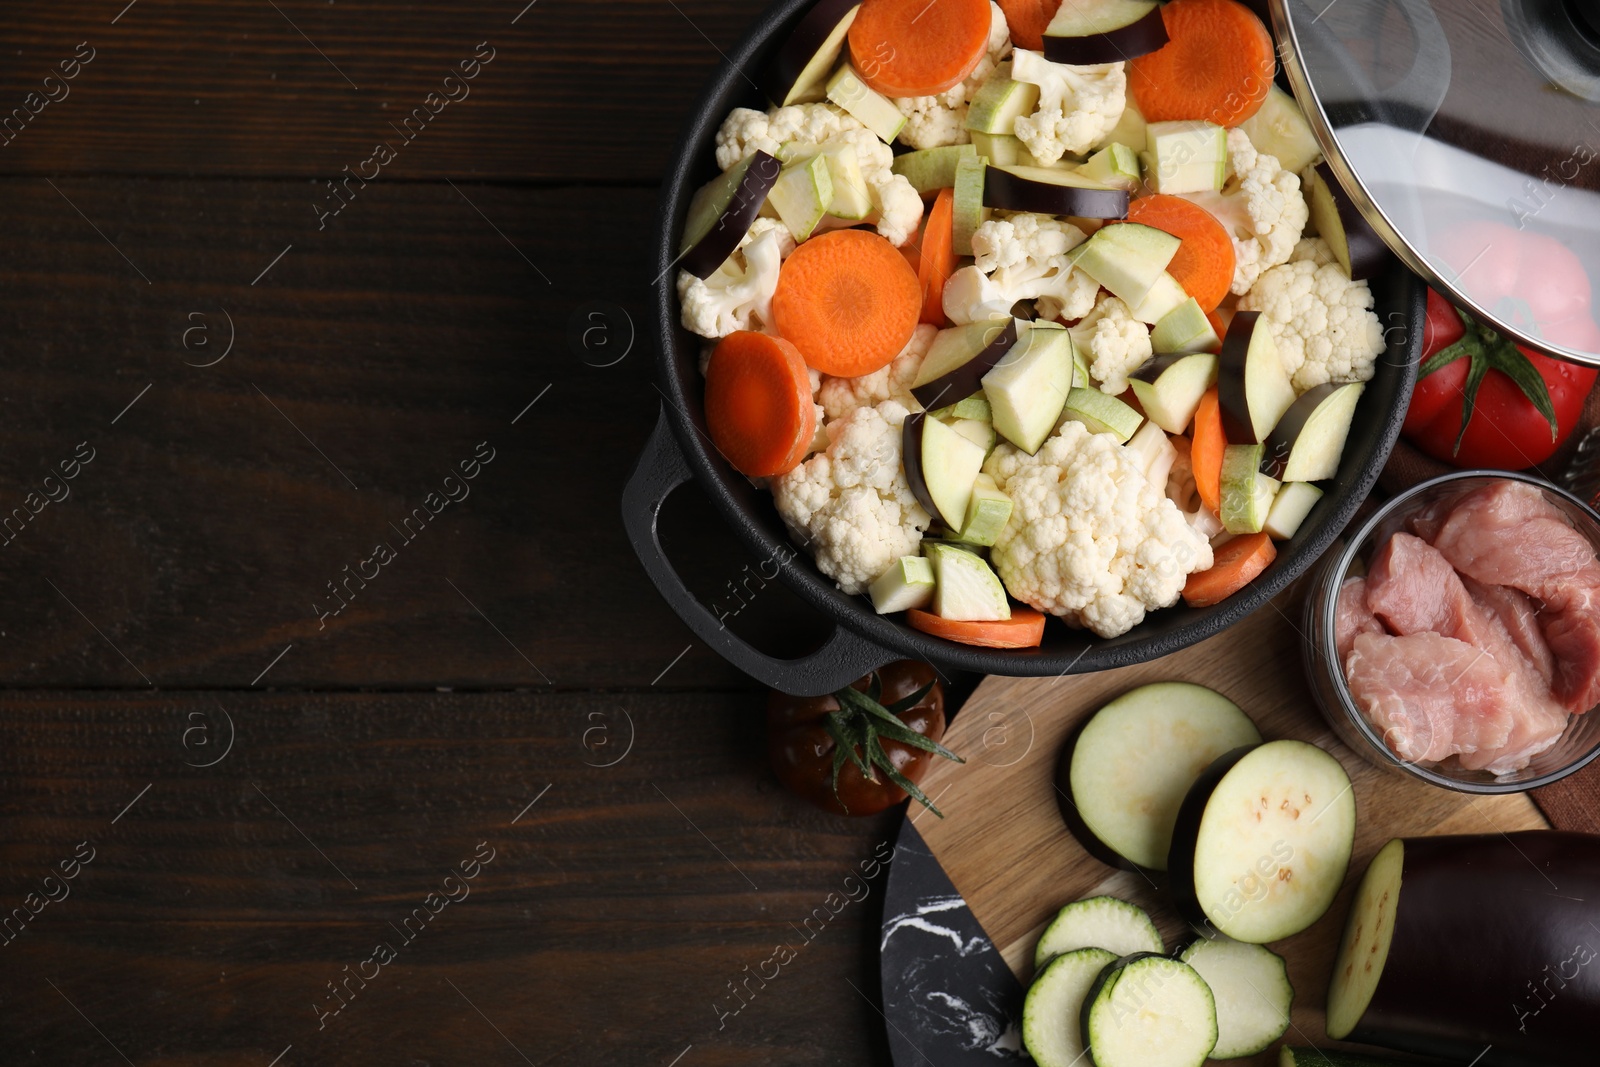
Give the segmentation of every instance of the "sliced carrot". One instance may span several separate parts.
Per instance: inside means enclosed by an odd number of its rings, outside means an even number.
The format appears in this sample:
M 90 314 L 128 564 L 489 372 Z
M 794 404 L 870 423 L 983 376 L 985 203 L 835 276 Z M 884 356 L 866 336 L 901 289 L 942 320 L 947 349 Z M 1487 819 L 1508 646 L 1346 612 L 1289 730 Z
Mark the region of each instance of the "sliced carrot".
M 900 246 L 899 250 L 907 263 L 914 271 L 920 271 L 921 265 L 921 252 L 922 230 L 904 245 Z
M 893 98 L 937 95 L 951 89 L 969 75 L 986 53 L 992 16 L 989 0 L 863 0 L 848 33 L 851 62 L 864 81 L 878 92 Z
M 1011 619 L 1002 621 L 972 621 L 950 620 L 915 608 L 908 611 L 908 621 L 912 627 L 934 636 L 961 643 L 994 648 L 1020 648 L 1035 647 L 1041 644 L 1046 617 L 1036 609 L 1012 607 Z
M 953 247 L 952 213 L 954 189 L 946 188 L 940 190 L 929 213 L 922 241 L 918 274 L 922 297 L 922 306 L 920 322 L 942 327 L 947 324 L 942 302 L 943 290 L 946 282 L 957 267 Z
M 1174 195 L 1154 194 L 1135 199 L 1129 205 L 1127 219 L 1161 230 L 1180 239 L 1180 246 L 1166 269 L 1204 311 L 1210 312 L 1228 295 L 1235 269 L 1235 250 L 1228 232 L 1210 212 L 1190 201 Z
M 1147 122 L 1188 119 L 1208 121 L 1226 127 L 1235 127 L 1256 113 L 1269 92 L 1276 70 L 1276 55 L 1271 36 L 1259 17 L 1238 0 L 1173 0 L 1161 9 L 1169 41 L 1161 49 L 1135 58 L 1127 64 L 1128 87 Z
M 927 231 L 929 211 L 925 210 L 915 234 L 904 244 L 899 247 L 899 251 L 913 270 L 920 272 L 921 266 L 921 247 Z
M 1052 20 L 1060 4 L 1060 0 L 997 0 L 1006 18 L 1013 43 L 1018 47 L 1039 52 L 1043 47 L 1043 32 Z
M 890 363 L 914 333 L 922 308 L 922 294 L 918 278 L 898 249 L 886 239 L 867 230 L 847 229 L 825 233 L 804 242 L 782 265 L 772 303 L 774 322 L 780 335 L 797 347 L 806 364 L 828 375 L 848 378 L 870 373 Z
M 1227 443 L 1222 426 L 1217 388 L 1213 386 L 1204 394 L 1194 417 L 1191 453 L 1191 462 L 1198 493 L 1204 505 L 1214 513 L 1220 512 L 1220 476 L 1224 451 Z
M 738 331 L 724 338 L 714 349 L 706 370 L 705 406 L 708 429 L 713 443 L 737 470 L 752 477 L 775 476 L 793 469 L 804 457 L 815 432 L 816 415 L 806 365 L 795 346 L 782 338 L 750 331 Z
M 1205 312 L 1207 319 L 1218 339 L 1216 350 L 1220 351 L 1221 340 L 1226 336 L 1232 313 L 1225 313 L 1216 307 Z
M 1183 599 L 1192 607 L 1206 607 L 1220 602 L 1246 586 L 1260 574 L 1276 557 L 1275 545 L 1265 531 L 1233 538 L 1215 550 L 1213 566 L 1207 570 L 1189 575 L 1183 591 Z

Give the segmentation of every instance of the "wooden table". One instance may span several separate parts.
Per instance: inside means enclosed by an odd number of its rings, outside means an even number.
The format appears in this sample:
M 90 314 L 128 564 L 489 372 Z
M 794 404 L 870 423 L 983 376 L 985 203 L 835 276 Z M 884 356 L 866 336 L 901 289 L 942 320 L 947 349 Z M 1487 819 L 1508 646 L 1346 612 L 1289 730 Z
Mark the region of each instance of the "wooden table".
M 706 0 L 508 0 L 444 4 L 287 0 L 10 1 L 0 51 L 0 186 L 5 194 L 0 302 L 0 678 L 0 1062 L 96 1064 L 850 1064 L 886 1062 L 874 953 L 882 879 L 734 1016 L 736 985 L 894 831 L 896 817 L 843 822 L 791 801 L 765 769 L 759 692 L 692 638 L 654 593 L 627 547 L 618 518 L 619 490 L 658 410 L 648 326 L 647 245 L 668 150 L 701 84 L 760 5 Z M 709 591 L 735 577 L 746 560 L 691 492 L 669 508 L 675 550 Z M 735 625 L 767 630 L 791 605 L 774 586 Z

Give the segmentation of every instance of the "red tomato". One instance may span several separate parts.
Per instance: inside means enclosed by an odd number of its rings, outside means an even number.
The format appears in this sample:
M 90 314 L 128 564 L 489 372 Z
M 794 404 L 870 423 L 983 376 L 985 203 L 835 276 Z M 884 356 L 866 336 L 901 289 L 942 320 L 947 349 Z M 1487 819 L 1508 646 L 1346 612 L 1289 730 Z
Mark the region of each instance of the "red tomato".
M 1458 408 L 1460 403 L 1459 394 L 1446 387 L 1446 379 L 1438 371 L 1421 379 L 1414 390 L 1402 432 L 1409 438 L 1422 432 L 1454 399 Z M 1459 340 L 1465 331 L 1456 310 L 1439 294 L 1430 288 L 1427 293 L 1426 312 L 1423 335 L 1423 360 Z
M 1542 355 L 1510 341 L 1453 308 L 1430 289 L 1424 333 L 1424 371 L 1415 388 L 1403 429 L 1406 438 L 1429 455 L 1462 468 L 1523 469 L 1546 461 L 1574 430 L 1599 372 Z M 1571 320 L 1562 327 L 1570 337 L 1581 338 L 1579 328 Z M 1588 327 L 1600 341 L 1600 328 L 1590 322 Z M 1482 379 L 1475 387 L 1471 380 L 1475 375 Z
M 1582 342 L 1572 339 L 1569 332 L 1575 328 L 1582 335 L 1586 323 L 1590 328 L 1591 283 L 1581 261 L 1567 245 L 1553 237 L 1490 220 L 1479 220 L 1455 226 L 1438 240 L 1433 251 L 1459 272 L 1459 288 L 1498 320 L 1569 347 L 1581 347 Z
M 773 690 L 768 701 L 768 754 L 775 773 L 786 788 L 821 808 L 834 813 L 855 816 L 875 814 L 912 795 L 937 813 L 915 783 L 924 776 L 935 754 L 960 760 L 938 744 L 946 728 L 943 691 L 930 664 L 898 660 L 831 696 L 795 697 Z M 898 726 L 865 708 L 868 699 L 896 720 Z M 870 779 L 846 753 L 852 750 L 873 770 Z

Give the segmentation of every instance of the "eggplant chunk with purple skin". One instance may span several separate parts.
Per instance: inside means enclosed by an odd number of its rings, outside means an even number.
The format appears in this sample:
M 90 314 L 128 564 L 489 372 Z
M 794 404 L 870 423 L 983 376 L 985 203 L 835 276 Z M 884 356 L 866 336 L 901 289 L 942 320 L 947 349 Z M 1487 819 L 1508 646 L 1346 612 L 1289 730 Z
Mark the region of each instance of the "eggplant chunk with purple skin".
M 1123 62 L 1160 49 L 1169 39 L 1158 3 L 1153 0 L 1101 0 L 1099 4 L 1063 3 L 1043 33 L 1043 53 L 1050 62 L 1078 65 Z
M 762 88 L 775 105 L 782 106 L 822 100 L 825 94 L 825 84 L 845 47 L 847 35 L 859 9 L 858 0 L 820 0 L 803 18 L 760 73 Z
M 1130 194 L 1125 189 L 1112 187 L 1073 170 L 1021 165 L 991 166 L 986 169 L 983 201 L 986 206 L 997 209 L 1096 219 L 1126 219 Z
M 683 238 L 678 262 L 682 269 L 701 279 L 709 278 L 739 246 L 780 175 L 780 166 L 774 157 L 762 151 L 756 151 L 697 191 L 687 209 Z
M 912 394 L 925 409 L 932 410 L 955 404 L 980 392 L 982 378 L 1019 341 L 1018 321 L 1008 316 L 1004 319 L 984 321 L 941 331 L 929 347 L 911 390 Z
M 1327 243 L 1336 260 L 1348 276 L 1355 280 L 1370 278 L 1383 266 L 1388 256 L 1388 250 L 1339 183 L 1326 161 L 1317 164 L 1308 177 L 1306 197 L 1310 215 L 1318 233 Z
M 1186 682 L 1157 682 L 1134 688 L 1101 707 L 1073 734 L 1060 760 L 1057 776 L 1058 804 L 1069 829 L 1091 855 L 1109 864 L 1130 869 L 1166 870 L 1177 815 L 1191 786 L 1217 757 L 1262 740 L 1256 726 L 1235 703 L 1215 691 Z M 1115 944 L 1100 946 L 1121 950 L 1130 946 Z
M 940 420 L 919 412 L 909 415 L 904 421 L 902 431 L 902 453 L 907 479 L 913 494 L 926 510 L 948 528 L 959 530 L 965 516 L 972 491 L 986 455 L 985 448 Z
M 1391 840 L 1373 859 L 1355 893 L 1329 987 L 1327 1025 L 1328 1036 L 1489 1067 L 1596 1063 L 1595 1023 L 1600 1010 L 1600 836 L 1553 831 Z
M 1268 323 L 1258 311 L 1241 311 L 1234 315 L 1224 338 L 1218 368 L 1218 395 L 1224 431 L 1230 444 L 1252 444 L 1265 442 L 1277 423 L 1296 400 L 1294 388 L 1280 358 Z
M 1355 413 L 1356 404 L 1366 384 L 1361 382 L 1329 382 L 1312 388 L 1299 396 L 1286 411 L 1267 437 L 1262 466 L 1262 472 L 1282 480 L 1300 482 L 1325 480 L 1335 476 Z

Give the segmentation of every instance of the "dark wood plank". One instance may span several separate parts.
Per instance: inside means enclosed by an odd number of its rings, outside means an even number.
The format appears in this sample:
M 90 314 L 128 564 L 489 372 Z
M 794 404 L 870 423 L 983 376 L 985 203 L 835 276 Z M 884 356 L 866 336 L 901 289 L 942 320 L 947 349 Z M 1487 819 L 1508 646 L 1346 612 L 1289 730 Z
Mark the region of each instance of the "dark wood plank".
M 265 1065 L 291 1044 L 282 1064 L 430 1062 L 576 1064 L 666 1064 L 692 1044 L 681 1065 L 886 1063 L 871 954 L 885 874 L 861 884 L 862 863 L 889 852 L 894 816 L 844 821 L 809 809 L 777 787 L 761 757 L 761 718 L 743 695 L 280 695 L 196 693 L 177 696 L 39 694 L 7 697 L 0 734 L 0 918 L 32 904 L 38 912 L 0 937 L 0 1001 L 7 1005 L 6 1062 L 103 1064 L 169 1062 Z M 783 943 L 798 951 L 735 1016 L 729 990 Z M 429 893 L 461 893 L 429 920 L 395 931 Z M 326 984 L 362 970 L 369 977 L 338 1014 Z M 495 855 L 470 882 L 444 882 L 483 842 Z M 58 867 L 83 841 L 94 857 L 65 882 Z M 393 963 L 362 966 L 380 941 L 396 949 Z M 611 766 L 626 739 L 626 711 L 637 729 L 630 753 Z M 211 767 L 226 739 L 226 711 L 237 734 L 230 752 Z
M 86 441 L 93 461 L 0 548 L 0 676 L 15 686 L 247 686 L 291 643 L 263 686 L 644 686 L 664 672 L 663 686 L 748 684 L 688 634 L 646 580 L 620 529 L 620 490 L 658 413 L 644 251 L 656 203 L 652 191 L 533 190 L 481 185 L 372 184 L 322 232 L 313 224 L 308 183 L 98 179 L 0 181 L 9 208 L 0 226 L 11 264 L 0 298 L 8 342 L 0 375 L 0 519 L 51 489 L 43 480 Z M 686 506 L 680 539 L 714 593 L 746 562 L 707 507 Z M 484 441 L 495 458 L 410 542 L 398 528 Z M 613 347 L 589 350 L 569 339 L 569 325 L 605 321 Z M 774 587 L 760 608 L 792 619 L 786 594 Z M 320 618 L 338 605 L 328 582 L 356 594 L 340 615 Z M 382 541 L 397 553 L 388 565 L 362 564 Z M 345 582 L 358 569 L 378 573 L 365 588 Z
M 327 179 L 358 168 L 380 140 L 397 146 L 398 158 L 383 169 L 384 178 L 535 178 L 559 181 L 658 182 L 677 130 L 706 78 L 763 5 L 730 0 L 539 0 L 516 20 L 527 0 L 443 4 L 222 0 L 196 6 L 175 0 L 139 0 L 111 24 L 127 0 L 68 6 L 48 0 L 20 0 L 6 4 L 6 47 L 0 61 L 0 118 L 28 105 L 0 153 L 0 173 L 108 172 L 169 175 L 295 175 Z M 424 131 L 402 145 L 394 128 L 484 42 L 493 51 L 490 63 L 427 123 Z M 63 85 L 59 64 L 72 61 L 82 41 L 93 58 Z

